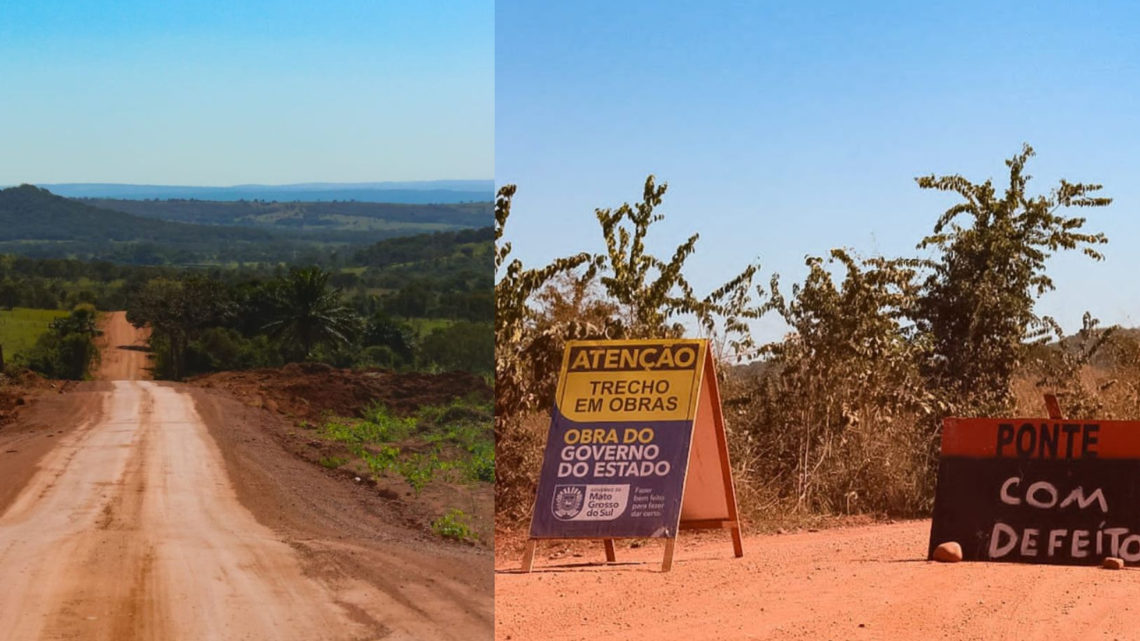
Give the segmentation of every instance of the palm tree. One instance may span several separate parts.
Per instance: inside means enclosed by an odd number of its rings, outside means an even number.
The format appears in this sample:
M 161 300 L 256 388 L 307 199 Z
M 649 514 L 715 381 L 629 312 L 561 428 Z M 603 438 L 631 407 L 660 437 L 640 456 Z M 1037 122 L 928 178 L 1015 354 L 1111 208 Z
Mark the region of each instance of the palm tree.
M 341 290 L 329 286 L 328 281 L 331 274 L 315 267 L 295 268 L 278 284 L 274 293 L 274 319 L 263 327 L 271 336 L 301 348 L 302 359 L 308 359 L 314 347 L 325 342 L 346 343 L 355 328 L 355 314 L 341 303 Z

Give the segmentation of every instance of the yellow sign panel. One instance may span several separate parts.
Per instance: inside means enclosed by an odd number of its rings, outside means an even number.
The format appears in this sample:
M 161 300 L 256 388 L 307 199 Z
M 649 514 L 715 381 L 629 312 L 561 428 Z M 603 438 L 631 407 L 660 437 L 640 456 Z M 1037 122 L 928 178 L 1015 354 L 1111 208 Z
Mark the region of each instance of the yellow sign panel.
M 673 340 L 648 342 L 627 342 L 596 341 L 572 343 L 566 350 L 557 396 L 557 407 L 568 420 L 579 422 L 693 420 L 697 406 L 695 402 L 700 386 L 707 342 L 695 340 Z

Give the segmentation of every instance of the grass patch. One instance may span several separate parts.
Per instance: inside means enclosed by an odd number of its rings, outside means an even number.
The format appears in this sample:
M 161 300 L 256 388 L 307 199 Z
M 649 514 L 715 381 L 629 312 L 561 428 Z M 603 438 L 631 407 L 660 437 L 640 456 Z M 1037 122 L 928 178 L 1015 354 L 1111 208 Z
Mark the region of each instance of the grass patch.
M 11 310 L 0 310 L 0 343 L 3 347 L 5 359 L 9 359 L 30 349 L 35 343 L 39 336 L 48 331 L 51 321 L 68 315 L 68 311 L 58 310 L 19 308 L 15 308 Z
M 336 469 L 344 465 L 348 462 L 348 459 L 340 457 L 324 457 L 319 460 L 319 464 L 324 467 L 330 469 Z
M 405 322 L 413 328 L 418 335 L 425 336 L 433 331 L 437 329 L 443 329 L 455 324 L 455 320 L 442 318 L 431 318 L 414 317 L 405 319 Z
M 344 444 L 353 457 L 363 462 L 375 479 L 390 475 L 402 478 L 417 494 L 437 479 L 468 483 L 494 483 L 494 451 L 491 402 L 473 396 L 454 400 L 446 405 L 422 407 L 414 416 L 401 417 L 393 415 L 387 407 L 377 404 L 365 411 L 362 418 L 330 417 L 321 429 L 322 435 L 331 440 Z

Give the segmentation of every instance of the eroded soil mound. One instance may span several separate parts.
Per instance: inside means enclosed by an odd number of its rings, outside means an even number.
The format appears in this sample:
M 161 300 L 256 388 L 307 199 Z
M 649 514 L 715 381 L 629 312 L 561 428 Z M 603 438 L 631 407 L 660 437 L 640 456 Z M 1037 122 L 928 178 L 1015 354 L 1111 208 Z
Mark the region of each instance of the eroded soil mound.
M 492 390 L 481 378 L 465 372 L 453 372 L 438 374 L 414 373 L 396 373 L 382 370 L 362 371 L 339 369 L 317 363 L 295 363 L 279 368 L 217 373 L 197 377 L 188 382 L 204 387 L 224 389 L 255 406 L 261 406 L 298 418 L 316 420 L 328 414 L 343 416 L 360 416 L 365 409 L 377 402 L 384 404 L 395 414 L 407 415 L 425 406 L 446 404 L 454 399 L 473 395 L 481 399 L 490 399 Z
M 371 487 L 386 503 L 390 521 L 430 535 L 488 547 L 493 539 L 494 477 L 493 438 L 491 414 L 492 389 L 482 378 L 463 372 L 437 374 L 342 370 L 319 364 L 305 363 L 270 369 L 215 373 L 190 379 L 189 384 L 210 390 L 213 396 L 226 396 L 244 405 L 241 415 L 231 412 L 227 432 L 249 425 L 273 439 L 286 451 L 346 483 Z
M 67 386 L 74 385 L 72 381 L 54 381 L 46 379 L 28 369 L 14 374 L 0 374 L 0 425 L 12 421 L 19 411 L 38 395 L 46 393 L 59 392 L 63 391 Z

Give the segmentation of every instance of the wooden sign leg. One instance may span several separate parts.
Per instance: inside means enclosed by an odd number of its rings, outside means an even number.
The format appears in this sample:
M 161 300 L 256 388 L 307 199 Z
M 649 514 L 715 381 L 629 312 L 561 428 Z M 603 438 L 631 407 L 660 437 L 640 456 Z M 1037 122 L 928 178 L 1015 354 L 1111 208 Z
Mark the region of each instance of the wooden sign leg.
M 1062 414 L 1058 400 L 1056 396 L 1052 394 L 1045 394 L 1044 399 L 1048 414 L 1050 419 L 1058 420 L 1062 420 Z
M 662 572 L 666 572 L 670 571 L 672 564 L 676 539 L 674 538 L 667 538 L 662 566 Z
M 616 563 L 616 553 L 614 540 L 608 538 L 604 540 L 604 545 L 607 563 Z
M 734 551 L 734 555 L 737 559 L 743 557 L 742 536 L 739 524 L 732 526 L 731 533 Z
M 536 540 L 532 538 L 528 540 L 524 553 L 521 570 L 526 573 L 532 572 L 533 562 L 536 546 Z

